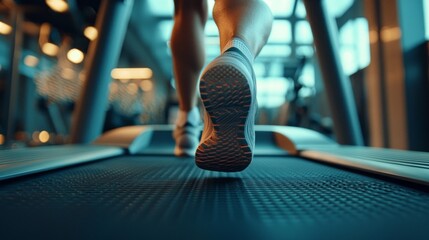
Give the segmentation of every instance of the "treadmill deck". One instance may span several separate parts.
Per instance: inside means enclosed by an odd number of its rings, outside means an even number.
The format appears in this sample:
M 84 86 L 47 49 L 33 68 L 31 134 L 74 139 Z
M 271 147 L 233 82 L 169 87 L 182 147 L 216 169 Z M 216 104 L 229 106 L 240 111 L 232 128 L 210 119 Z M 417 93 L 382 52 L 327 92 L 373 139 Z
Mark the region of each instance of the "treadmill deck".
M 2 182 L 0 186 L 0 225 L 10 236 L 44 236 L 61 237 L 68 236 L 72 238 L 84 236 L 99 237 L 125 236 L 167 238 L 200 238 L 232 236 L 243 238 L 279 238 L 290 237 L 325 238 L 353 236 L 357 238 L 372 236 L 403 236 L 418 238 L 429 232 L 426 226 L 429 221 L 429 193 L 425 190 L 414 188 L 294 157 L 256 157 L 250 167 L 240 173 L 221 173 L 201 170 L 195 166 L 192 159 L 157 156 L 122 156 L 110 159 Z

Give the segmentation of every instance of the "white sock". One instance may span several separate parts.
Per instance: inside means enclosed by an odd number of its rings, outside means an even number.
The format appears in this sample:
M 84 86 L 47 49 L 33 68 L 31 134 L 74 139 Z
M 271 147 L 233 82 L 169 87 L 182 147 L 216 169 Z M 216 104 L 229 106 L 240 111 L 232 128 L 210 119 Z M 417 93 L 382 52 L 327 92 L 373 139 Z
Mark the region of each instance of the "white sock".
M 191 124 L 193 126 L 198 126 L 201 124 L 201 120 L 200 113 L 198 107 L 194 107 L 191 111 L 187 112 L 179 109 L 177 117 L 176 122 L 175 124 L 180 127 L 182 127 L 187 123 Z
M 242 39 L 235 37 L 226 44 L 222 50 L 222 54 L 223 53 L 229 49 L 229 48 L 234 47 L 240 50 L 252 64 L 255 58 L 252 52 L 249 48 L 248 46 Z

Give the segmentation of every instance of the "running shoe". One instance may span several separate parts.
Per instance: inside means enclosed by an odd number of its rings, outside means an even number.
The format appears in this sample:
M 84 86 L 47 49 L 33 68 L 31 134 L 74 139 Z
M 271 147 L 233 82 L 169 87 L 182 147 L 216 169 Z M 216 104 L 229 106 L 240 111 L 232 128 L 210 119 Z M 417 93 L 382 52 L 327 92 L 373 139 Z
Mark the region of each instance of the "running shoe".
M 175 141 L 174 155 L 180 157 L 191 157 L 195 156 L 195 153 L 200 140 L 201 131 L 201 127 L 192 125 L 192 124 L 187 123 L 183 126 L 176 126 L 173 132 L 173 137 Z
M 252 64 L 248 57 L 236 47 L 231 47 L 208 65 L 203 72 L 200 81 L 200 92 L 205 110 L 204 121 L 204 127 L 200 143 L 196 152 L 196 163 L 198 167 L 207 170 L 227 172 L 235 172 L 244 170 L 252 161 L 255 142 L 254 124 L 256 111 L 256 82 Z

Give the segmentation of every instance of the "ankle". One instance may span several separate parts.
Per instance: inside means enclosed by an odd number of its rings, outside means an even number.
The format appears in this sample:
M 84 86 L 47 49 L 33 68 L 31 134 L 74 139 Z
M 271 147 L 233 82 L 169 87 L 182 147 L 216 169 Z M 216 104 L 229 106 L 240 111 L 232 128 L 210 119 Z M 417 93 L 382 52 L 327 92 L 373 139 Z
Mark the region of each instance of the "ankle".
M 248 45 L 245 41 L 240 38 L 236 37 L 235 37 L 229 41 L 222 49 L 222 53 L 226 52 L 229 49 L 233 47 L 234 47 L 241 51 L 249 61 L 252 64 L 254 60 L 255 56 L 254 55 L 250 49 Z
M 190 110 L 188 111 L 180 110 L 179 108 L 175 124 L 179 127 L 183 127 L 187 124 L 189 124 L 193 126 L 197 126 L 200 125 L 201 121 L 201 119 L 199 109 L 198 107 L 194 107 Z

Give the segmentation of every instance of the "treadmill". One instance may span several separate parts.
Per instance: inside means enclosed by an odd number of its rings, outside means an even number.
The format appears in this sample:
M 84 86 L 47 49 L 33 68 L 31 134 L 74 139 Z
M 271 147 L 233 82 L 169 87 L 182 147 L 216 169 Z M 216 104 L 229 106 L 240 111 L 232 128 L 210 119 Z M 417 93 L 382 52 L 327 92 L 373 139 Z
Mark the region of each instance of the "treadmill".
M 88 142 L 83 141 L 94 136 L 91 124 L 98 124 L 89 113 L 93 111 L 90 107 L 108 98 L 82 99 L 77 125 L 82 135 L 74 138 L 80 140 L 68 145 L 4 150 L 0 151 L 0 239 L 9 239 L 223 239 L 428 239 L 429 232 L 429 153 L 373 148 L 359 146 L 359 137 L 353 134 L 354 124 L 335 122 L 337 132 L 342 126 L 348 134 L 349 144 L 337 143 L 314 131 L 286 126 L 256 126 L 256 144 L 254 160 L 245 171 L 234 173 L 205 171 L 196 167 L 193 158 L 177 158 L 173 156 L 174 143 L 171 137 L 173 125 L 130 126 L 112 130 Z M 106 19 L 123 21 L 132 1 L 103 1 L 103 16 L 99 22 L 101 36 L 115 33 L 116 29 L 102 24 Z M 93 44 L 92 72 L 87 77 L 90 82 L 83 90 L 91 92 L 103 75 L 106 54 L 100 45 Z M 305 1 L 312 29 L 316 23 L 326 27 L 326 11 L 314 1 Z M 315 37 L 316 47 L 327 46 L 328 55 L 336 52 L 329 38 Z M 325 78 L 330 67 L 339 68 L 334 56 L 331 66 L 322 65 Z M 353 114 L 342 108 L 336 113 L 353 119 Z M 115 46 L 107 37 L 104 45 Z M 330 76 L 341 82 L 341 76 Z

